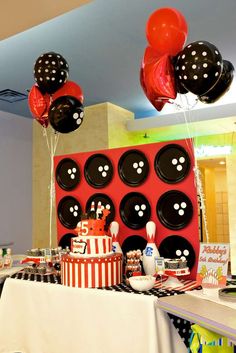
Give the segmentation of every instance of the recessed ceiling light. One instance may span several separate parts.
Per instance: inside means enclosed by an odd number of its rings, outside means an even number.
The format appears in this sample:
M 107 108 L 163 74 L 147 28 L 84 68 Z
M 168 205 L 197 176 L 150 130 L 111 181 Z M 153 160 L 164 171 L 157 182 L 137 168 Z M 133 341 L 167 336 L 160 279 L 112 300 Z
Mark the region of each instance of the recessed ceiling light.
M 225 165 L 226 164 L 225 161 L 221 160 L 223 161 L 219 161 L 220 166 L 221 165 Z

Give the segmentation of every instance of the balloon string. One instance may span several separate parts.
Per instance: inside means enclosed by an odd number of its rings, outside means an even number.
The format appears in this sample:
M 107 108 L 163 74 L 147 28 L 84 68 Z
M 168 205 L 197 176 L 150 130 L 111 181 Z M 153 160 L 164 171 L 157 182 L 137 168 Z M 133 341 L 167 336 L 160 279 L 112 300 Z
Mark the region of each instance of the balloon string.
M 46 127 L 43 127 L 43 136 L 45 137 L 47 146 L 48 147 L 49 155 L 50 153 L 50 149 L 49 142 L 48 138 L 47 129 Z
M 183 104 L 182 95 L 180 96 L 181 104 L 182 105 L 177 105 L 178 110 L 180 107 L 183 111 L 185 123 L 187 130 L 188 141 L 186 141 L 187 145 L 188 146 L 189 146 L 189 142 L 190 140 L 192 145 L 190 149 L 194 161 L 194 165 L 193 169 L 195 177 L 194 180 L 195 185 L 198 195 L 199 195 L 200 203 L 199 207 L 202 212 L 202 216 L 204 229 L 205 230 L 206 242 L 209 243 L 209 235 L 205 203 L 205 198 L 202 183 L 201 173 L 195 156 L 195 140 L 193 135 L 196 135 L 192 133 L 192 137 L 191 134 L 190 130 L 191 116 L 191 107 L 188 101 L 188 97 L 184 95 L 184 97 L 186 101 L 186 106 L 188 106 L 188 108 L 186 111 L 183 107 Z
M 54 158 L 59 138 L 59 134 L 55 132 L 50 136 L 50 140 L 49 142 L 48 134 L 46 130 L 46 128 L 44 128 L 43 134 L 46 139 L 46 143 L 49 151 L 50 161 L 50 183 L 49 187 L 50 189 L 49 194 L 50 198 L 49 219 L 49 247 L 52 248 L 52 226 L 53 204 L 55 200 L 55 193 L 54 172 Z
M 196 187 L 199 197 L 200 201 L 200 205 L 199 206 L 202 213 L 203 226 L 205 231 L 206 242 L 209 243 L 209 234 L 207 218 L 206 211 L 205 202 L 205 198 L 202 181 L 202 177 L 198 164 L 196 156 L 194 159 L 195 166 L 194 164 L 195 182 Z M 198 134 L 194 133 L 192 138 L 193 144 L 193 152 L 195 156 L 197 135 Z M 189 109 L 188 112 L 189 118 L 191 113 Z M 188 97 L 186 96 L 185 98 L 188 103 Z M 196 100 L 197 104 L 198 100 Z M 189 120 L 191 123 L 190 119 Z
M 53 156 L 55 156 L 56 150 L 58 143 L 60 134 L 59 134 L 56 132 L 54 133 L 55 141 L 53 153 Z
M 52 218 L 53 202 L 55 193 L 53 176 L 54 166 L 54 157 L 53 153 L 54 149 L 53 144 L 53 138 L 51 135 L 50 144 L 50 149 L 51 147 L 50 154 L 50 167 L 51 165 L 50 172 L 50 207 L 49 232 L 49 247 L 52 248 Z
M 187 131 L 187 139 L 185 139 L 186 143 L 193 158 L 194 160 L 194 152 L 193 139 L 191 136 L 190 130 L 190 126 L 189 122 L 191 122 L 190 116 L 190 112 L 189 108 L 186 112 L 186 110 L 184 107 L 183 98 L 181 94 L 180 97 L 181 105 L 176 105 L 177 109 L 182 110 L 184 118 L 185 124 Z M 187 97 L 183 97 L 186 99 L 186 104 L 188 104 L 188 102 Z M 191 141 L 191 144 L 189 144 L 189 141 Z M 187 117 L 187 113 L 188 111 L 188 115 Z

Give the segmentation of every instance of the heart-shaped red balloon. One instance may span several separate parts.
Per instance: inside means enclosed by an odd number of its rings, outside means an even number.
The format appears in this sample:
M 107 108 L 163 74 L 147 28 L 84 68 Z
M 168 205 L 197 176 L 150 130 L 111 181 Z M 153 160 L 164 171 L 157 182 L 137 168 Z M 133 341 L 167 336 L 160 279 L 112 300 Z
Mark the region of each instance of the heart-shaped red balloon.
M 159 100 L 157 96 L 156 98 L 154 91 L 148 88 L 145 83 L 144 78 L 144 73 L 143 68 L 141 68 L 140 73 L 140 82 L 143 89 L 146 95 L 150 102 L 155 108 L 157 111 L 161 111 L 165 104 L 166 103 L 162 100 Z
M 160 111 L 163 107 L 165 103 L 169 102 L 169 99 L 175 99 L 177 94 L 174 73 L 174 68 L 171 59 L 170 55 L 159 55 L 152 47 L 147 47 L 144 54 L 141 67 L 140 75 L 140 79 L 141 85 L 147 97 L 157 110 Z
M 48 112 L 50 105 L 50 95 L 48 94 L 43 94 L 40 90 L 37 85 L 34 85 L 31 89 L 29 93 L 28 99 L 28 103 L 31 113 L 33 116 L 42 126 L 47 127 L 48 125 Z

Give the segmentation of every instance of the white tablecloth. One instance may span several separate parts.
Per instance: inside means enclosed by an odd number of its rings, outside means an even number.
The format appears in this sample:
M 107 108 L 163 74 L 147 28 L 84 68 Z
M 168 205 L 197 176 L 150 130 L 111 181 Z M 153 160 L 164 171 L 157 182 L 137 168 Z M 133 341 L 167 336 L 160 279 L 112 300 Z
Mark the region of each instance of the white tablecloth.
M 171 324 L 167 314 L 156 308 L 157 297 L 93 289 L 84 289 L 70 288 L 60 285 L 19 280 L 9 278 L 5 282 L 0 303 L 0 353 L 13 353 L 17 352 L 26 353 L 184 353 L 188 351 L 173 325 Z

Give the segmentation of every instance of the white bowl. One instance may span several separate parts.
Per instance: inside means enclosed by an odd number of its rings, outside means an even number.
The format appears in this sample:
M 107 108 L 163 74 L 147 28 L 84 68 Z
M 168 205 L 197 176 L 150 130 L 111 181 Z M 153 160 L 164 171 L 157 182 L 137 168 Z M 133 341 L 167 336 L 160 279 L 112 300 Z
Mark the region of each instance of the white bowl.
M 156 280 L 156 278 L 150 275 L 146 275 L 142 276 L 133 276 L 129 278 L 129 282 L 132 288 L 138 291 L 145 291 L 149 290 L 153 288 Z

